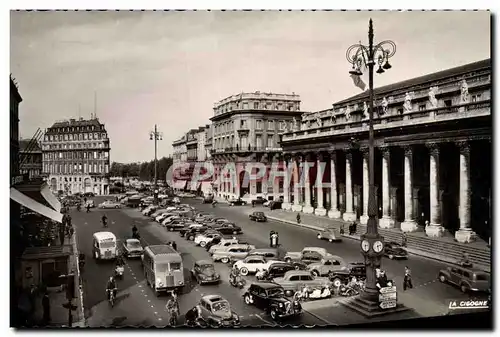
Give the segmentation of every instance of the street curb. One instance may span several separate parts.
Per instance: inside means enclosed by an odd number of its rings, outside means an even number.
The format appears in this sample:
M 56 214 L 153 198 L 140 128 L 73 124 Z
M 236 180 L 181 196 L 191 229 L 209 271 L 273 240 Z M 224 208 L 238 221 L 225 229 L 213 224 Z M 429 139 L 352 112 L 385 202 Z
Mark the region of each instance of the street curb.
M 85 315 L 83 301 L 83 290 L 82 286 L 80 282 L 81 277 L 79 265 L 79 252 L 77 247 L 76 232 L 75 230 L 72 237 L 73 254 L 74 253 L 75 254 L 76 268 L 77 273 L 78 277 L 77 280 L 78 284 L 79 296 L 80 306 L 81 310 L 80 315 L 81 318 L 80 321 L 74 323 L 73 326 L 84 327 L 86 326 Z
M 407 252 L 414 255 L 434 260 L 446 263 L 453 265 L 456 265 L 457 260 L 446 257 L 410 248 L 406 248 Z M 299 227 L 301 227 L 313 230 L 323 230 L 324 228 L 312 225 L 303 224 L 299 224 L 295 222 L 274 217 L 266 215 L 270 219 L 278 222 L 290 224 Z M 488 273 L 491 273 L 491 270 L 486 266 L 481 265 L 476 263 L 476 268 Z M 360 235 L 341 235 L 345 238 L 360 241 Z

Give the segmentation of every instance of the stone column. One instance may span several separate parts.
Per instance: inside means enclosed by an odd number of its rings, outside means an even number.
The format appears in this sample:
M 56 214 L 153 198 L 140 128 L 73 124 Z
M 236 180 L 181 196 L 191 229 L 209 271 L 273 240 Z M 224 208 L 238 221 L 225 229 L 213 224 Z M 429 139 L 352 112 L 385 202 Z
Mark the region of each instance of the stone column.
M 369 186 L 369 178 L 368 157 L 369 153 L 368 148 L 363 148 L 361 149 L 363 156 L 363 209 L 363 214 L 360 218 L 360 223 L 364 225 L 366 225 L 368 221 L 368 208 Z
M 279 188 L 279 177 L 274 177 L 272 182 L 272 188 L 273 192 L 274 200 L 279 200 L 280 193 Z M 279 162 L 280 160 L 279 156 L 275 156 L 277 157 L 273 157 L 273 161 L 275 160 Z
M 268 175 L 268 163 L 270 163 L 272 168 L 272 160 L 269 160 L 269 156 L 266 156 L 266 160 L 263 160 L 263 161 L 266 166 L 266 170 L 264 175 L 261 181 L 262 181 L 261 186 L 263 196 L 267 201 L 268 189 L 268 181 L 270 177 L 270 175 Z
M 430 224 L 425 229 L 427 235 L 431 237 L 439 237 L 443 236 L 444 230 L 441 224 L 441 208 L 439 194 L 439 145 L 436 143 L 430 143 L 425 145 L 429 148 L 430 158 L 430 204 Z
M 458 142 L 457 144 L 460 149 L 460 158 L 459 203 L 459 211 L 460 229 L 455 234 L 456 240 L 463 243 L 469 243 L 475 239 L 475 234 L 470 227 L 471 217 L 471 199 L 470 176 L 470 144 L 467 142 Z
M 337 155 L 335 151 L 331 151 L 330 154 L 330 192 L 330 209 L 328 213 L 329 218 L 341 218 L 341 213 L 338 209 L 337 203 L 338 203 L 337 189 L 336 172 L 336 167 Z
M 314 209 L 311 204 L 311 190 L 310 177 L 309 166 L 308 164 L 310 159 L 311 159 L 310 155 L 305 155 L 303 163 L 304 187 L 305 199 L 304 206 L 302 210 L 302 212 L 307 213 L 314 213 Z
M 291 164 L 290 163 L 289 157 L 285 157 L 283 161 L 284 171 L 283 185 L 284 195 L 282 207 L 282 209 L 286 210 L 290 210 L 291 209 L 290 198 L 290 177 L 289 172 L 288 170 Z
M 346 152 L 346 207 L 346 211 L 343 215 L 343 219 L 346 221 L 356 221 L 357 217 L 353 210 L 353 196 L 352 179 L 351 172 L 352 158 L 352 154 L 349 149 Z
M 300 156 L 293 157 L 293 163 L 294 167 L 293 170 L 294 192 L 294 202 L 292 206 L 292 211 L 297 212 L 298 212 L 302 211 L 302 207 L 300 201 L 300 189 L 301 185 L 300 183 L 299 166 L 299 162 L 300 158 Z
M 390 147 L 381 147 L 382 155 L 382 193 L 383 215 L 379 222 L 380 228 L 394 228 L 394 221 L 390 215 Z
M 414 219 L 415 215 L 413 199 L 413 148 L 410 146 L 405 146 L 404 149 L 404 196 L 405 218 L 401 225 L 401 230 L 404 232 L 415 232 L 418 228 L 417 223 Z
M 327 212 L 325 208 L 324 209 L 323 188 L 323 180 L 322 182 L 323 174 L 323 166 L 321 165 L 324 158 L 322 154 L 321 153 L 317 153 L 316 170 L 316 180 L 317 202 L 317 207 L 314 212 L 317 215 L 326 216 Z

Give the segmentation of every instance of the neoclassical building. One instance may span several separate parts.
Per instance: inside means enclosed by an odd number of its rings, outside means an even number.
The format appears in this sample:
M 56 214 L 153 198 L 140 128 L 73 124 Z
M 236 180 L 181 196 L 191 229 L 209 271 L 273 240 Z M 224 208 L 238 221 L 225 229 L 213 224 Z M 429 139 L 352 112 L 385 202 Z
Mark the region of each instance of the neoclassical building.
M 453 233 L 458 241 L 466 242 L 476 234 L 487 238 L 491 230 L 492 136 L 491 99 L 491 61 L 488 59 L 375 89 L 375 181 L 380 228 L 397 227 L 406 232 L 416 231 L 427 223 L 426 234 L 433 237 L 441 236 L 447 230 Z M 343 219 L 349 221 L 358 220 L 365 225 L 367 221 L 368 181 L 368 91 L 333 104 L 331 109 L 302 115 L 301 123 L 283 135 L 281 144 L 285 166 L 304 167 L 305 162 L 315 163 L 326 162 L 326 167 L 316 165 L 310 169 L 293 171 L 291 184 L 284 186 L 284 209 Z M 299 172 L 305 176 L 305 187 L 298 186 Z
M 77 120 L 73 119 L 57 122 L 46 130 L 42 145 L 43 172 L 48 176 L 48 183 L 53 191 L 63 191 L 68 193 L 85 192 L 92 192 L 98 195 L 105 195 L 109 193 L 107 175 L 109 174 L 110 160 L 109 156 L 110 150 L 110 141 L 104 124 L 95 117 L 88 120 L 81 118 Z
M 280 154 L 282 150 L 279 144 L 281 136 L 286 129 L 291 127 L 294 120 L 300 120 L 300 96 L 295 94 L 286 94 L 266 93 L 257 91 L 253 93 L 242 93 L 230 96 L 214 104 L 214 116 L 210 119 L 212 123 L 212 140 L 211 157 L 216 177 L 220 177 L 222 170 L 228 162 L 235 164 L 237 178 L 225 181 L 215 179 L 213 186 L 216 196 L 224 198 L 239 198 L 252 199 L 258 196 L 271 200 L 279 198 L 283 193 L 283 180 L 277 179 L 269 183 L 266 179 L 253 180 L 248 184 L 244 183 L 256 169 L 249 168 L 247 164 L 256 162 L 268 164 L 267 171 L 271 168 L 270 164 L 275 155 Z

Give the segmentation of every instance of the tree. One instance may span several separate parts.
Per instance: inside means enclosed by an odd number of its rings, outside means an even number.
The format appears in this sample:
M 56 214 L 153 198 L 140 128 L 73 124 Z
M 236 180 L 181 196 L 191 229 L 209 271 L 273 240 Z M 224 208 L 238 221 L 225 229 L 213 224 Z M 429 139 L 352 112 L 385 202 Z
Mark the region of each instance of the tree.
M 111 165 L 110 172 L 111 176 L 128 177 L 138 176 L 141 180 L 150 181 L 154 180 L 154 160 L 147 162 L 126 164 L 114 162 Z M 164 180 L 169 169 L 173 162 L 172 157 L 163 157 L 158 160 L 157 167 L 157 176 L 158 180 Z

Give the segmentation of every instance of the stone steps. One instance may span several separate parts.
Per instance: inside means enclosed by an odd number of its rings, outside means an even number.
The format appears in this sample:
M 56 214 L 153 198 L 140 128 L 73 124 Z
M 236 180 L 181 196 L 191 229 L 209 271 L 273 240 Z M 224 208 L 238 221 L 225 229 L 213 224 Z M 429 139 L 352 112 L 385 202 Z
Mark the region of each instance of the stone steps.
M 472 263 L 486 270 L 491 270 L 491 253 L 490 249 L 477 247 L 451 242 L 447 242 L 441 239 L 436 239 L 417 235 L 407 234 L 407 248 L 410 250 L 417 250 L 426 253 L 429 257 L 436 256 L 447 256 L 447 262 L 454 263 L 460 260 L 464 251 L 468 254 Z M 402 242 L 402 233 L 391 230 L 379 228 L 379 232 L 385 239 L 385 241 L 394 241 L 400 243 Z M 366 233 L 366 225 L 358 225 L 356 234 L 360 235 Z

